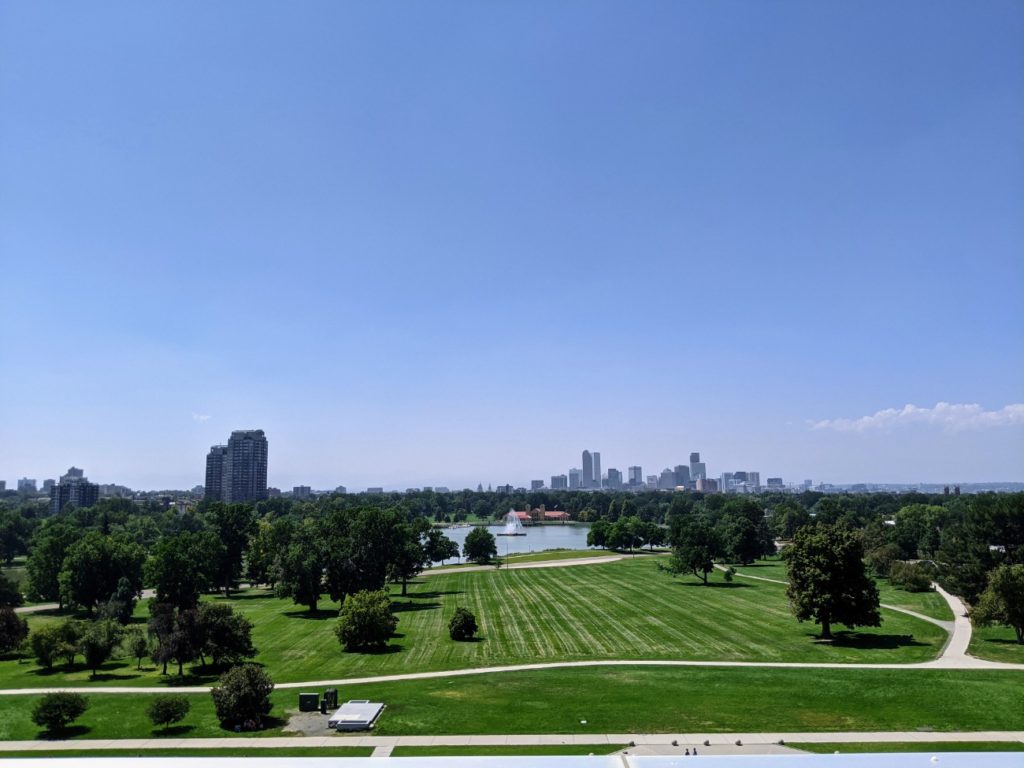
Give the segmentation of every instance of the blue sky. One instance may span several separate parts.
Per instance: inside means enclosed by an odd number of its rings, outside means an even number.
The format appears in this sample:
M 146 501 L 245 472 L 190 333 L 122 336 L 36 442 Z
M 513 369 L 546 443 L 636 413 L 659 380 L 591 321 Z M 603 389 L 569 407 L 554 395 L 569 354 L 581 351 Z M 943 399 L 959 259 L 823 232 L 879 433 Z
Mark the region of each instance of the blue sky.
M 739 469 L 833 482 L 1024 480 L 1024 6 L 1015 2 L 588 2 L 0 4 L 0 258 L 5 288 L 0 306 L 0 478 L 55 477 L 74 462 L 94 480 L 143 487 L 185 487 L 201 482 L 205 451 L 237 428 L 262 427 L 270 440 L 270 483 L 282 487 L 520 484 L 579 466 L 581 449 L 601 450 L 604 468 L 641 464 L 651 474 L 701 451 L 712 474 Z

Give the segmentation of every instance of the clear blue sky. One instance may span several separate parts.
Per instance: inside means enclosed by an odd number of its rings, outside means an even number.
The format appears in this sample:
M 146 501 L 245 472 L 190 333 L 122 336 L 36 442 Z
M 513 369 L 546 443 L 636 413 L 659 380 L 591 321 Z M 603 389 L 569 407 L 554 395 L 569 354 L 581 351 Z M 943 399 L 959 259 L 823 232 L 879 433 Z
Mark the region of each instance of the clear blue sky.
M 237 428 L 263 427 L 270 441 L 270 483 L 280 487 L 520 484 L 579 466 L 581 449 L 601 450 L 604 468 L 641 464 L 651 474 L 701 451 L 711 474 L 747 468 L 797 481 L 1024 481 L 1024 21 L 1021 2 L 514 2 L 247 2 L 0 3 L 0 479 L 56 477 L 74 462 L 94 480 L 148 488 L 201 484 L 206 450 Z M 922 409 L 858 420 L 910 404 Z

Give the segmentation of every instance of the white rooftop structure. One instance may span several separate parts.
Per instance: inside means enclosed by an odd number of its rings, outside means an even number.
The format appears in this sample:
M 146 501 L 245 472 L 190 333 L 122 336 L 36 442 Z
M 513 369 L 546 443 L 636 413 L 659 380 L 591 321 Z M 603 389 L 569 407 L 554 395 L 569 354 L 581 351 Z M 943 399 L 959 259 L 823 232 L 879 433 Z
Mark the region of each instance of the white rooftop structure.
M 328 722 L 328 727 L 341 731 L 349 731 L 370 729 L 384 707 L 383 703 L 366 700 L 351 700 L 344 703 L 331 717 Z

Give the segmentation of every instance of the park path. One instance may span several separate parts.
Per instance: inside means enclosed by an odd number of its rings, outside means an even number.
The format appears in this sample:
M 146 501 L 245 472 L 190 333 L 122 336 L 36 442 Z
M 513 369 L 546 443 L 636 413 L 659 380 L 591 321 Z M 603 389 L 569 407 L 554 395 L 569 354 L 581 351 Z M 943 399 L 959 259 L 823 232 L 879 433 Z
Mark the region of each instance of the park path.
M 61 604 L 54 602 L 42 603 L 25 606 L 15 607 L 15 612 L 19 614 L 24 614 L 56 610 L 60 610 Z M 146 599 L 154 597 L 156 593 L 154 589 L 147 589 L 142 591 L 140 599 Z
M 419 576 L 423 576 L 484 571 L 563 567 L 593 564 L 603 564 L 621 560 L 625 557 L 621 555 L 608 555 L 591 557 L 528 562 L 516 564 L 503 565 L 499 568 L 493 565 L 467 566 L 433 568 L 423 571 Z
M 519 734 L 408 736 L 378 736 L 330 734 L 322 736 L 253 738 L 247 737 L 204 738 L 97 739 L 1 741 L 0 751 L 24 751 L 182 749 L 275 749 L 301 747 L 366 747 L 389 752 L 396 747 L 456 746 L 599 745 L 633 744 L 642 749 L 645 754 L 679 754 L 685 748 L 698 747 L 705 755 L 776 752 L 780 742 L 800 743 L 987 742 L 1004 742 L 1008 744 L 1024 742 L 1024 731 L 958 732 L 876 731 L 861 732 L 676 733 L 672 734 L 617 733 L 601 734 Z

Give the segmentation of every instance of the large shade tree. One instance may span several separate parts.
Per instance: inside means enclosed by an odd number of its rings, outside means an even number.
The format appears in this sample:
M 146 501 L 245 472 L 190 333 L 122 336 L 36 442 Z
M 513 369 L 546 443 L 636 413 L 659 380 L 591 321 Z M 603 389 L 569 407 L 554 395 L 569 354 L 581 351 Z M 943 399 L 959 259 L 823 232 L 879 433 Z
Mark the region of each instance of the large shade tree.
M 783 551 L 783 556 L 787 562 L 789 581 L 787 592 L 793 612 L 799 621 L 811 620 L 821 625 L 821 639 L 832 639 L 831 626 L 836 623 L 851 627 L 880 625 L 878 588 L 867 574 L 861 542 L 853 532 L 840 525 L 817 524 L 801 528 L 795 533 L 792 546 Z

